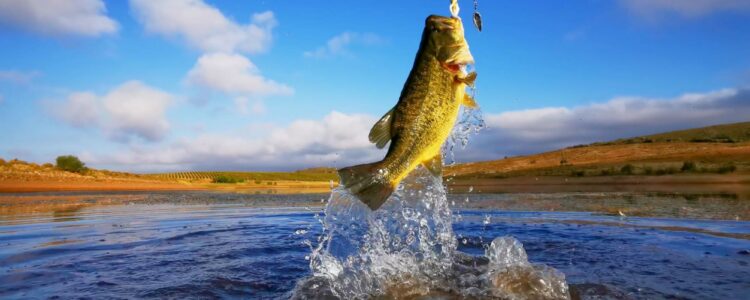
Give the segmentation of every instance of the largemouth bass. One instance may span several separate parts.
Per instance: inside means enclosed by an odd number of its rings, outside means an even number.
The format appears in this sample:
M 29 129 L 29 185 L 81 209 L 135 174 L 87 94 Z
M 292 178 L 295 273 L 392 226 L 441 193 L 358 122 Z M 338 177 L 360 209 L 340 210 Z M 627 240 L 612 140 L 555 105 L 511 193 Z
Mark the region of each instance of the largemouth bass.
M 466 87 L 474 84 L 476 72 L 466 74 L 466 65 L 475 63 L 464 36 L 464 28 L 460 18 L 433 15 L 427 18 L 420 45 L 411 71 L 401 93 L 398 103 L 377 122 L 370 131 L 369 138 L 378 148 L 382 148 L 390 141 L 388 152 L 382 161 L 339 169 L 341 184 L 347 188 L 371 209 L 376 211 L 384 203 L 401 181 L 413 170 L 420 165 L 425 166 L 434 176 L 442 176 L 442 145 L 449 136 L 458 117 L 460 106 L 476 107 L 476 103 L 466 92 Z

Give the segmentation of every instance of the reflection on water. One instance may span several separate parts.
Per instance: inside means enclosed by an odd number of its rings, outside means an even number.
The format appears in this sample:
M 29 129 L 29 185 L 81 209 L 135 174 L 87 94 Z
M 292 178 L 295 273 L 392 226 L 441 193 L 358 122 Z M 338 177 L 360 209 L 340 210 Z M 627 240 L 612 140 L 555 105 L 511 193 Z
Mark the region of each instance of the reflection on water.
M 319 211 L 321 195 L 284 196 L 280 195 L 263 196 L 204 193 L 168 193 L 87 195 L 87 205 L 55 215 L 54 210 L 11 208 L 20 204 L 0 201 L 0 298 L 142 298 L 283 298 L 291 296 L 295 282 L 310 275 L 307 260 L 311 248 L 303 242 L 321 235 L 320 225 L 313 215 Z M 618 206 L 633 211 L 654 199 L 637 193 L 629 200 L 625 193 L 607 200 L 608 194 L 538 194 L 470 195 L 467 209 L 460 210 L 466 197 L 456 195 L 454 211 L 461 210 L 454 221 L 453 229 L 457 237 L 459 251 L 480 256 L 494 237 L 512 235 L 522 243 L 532 263 L 543 263 L 564 272 L 573 295 L 593 299 L 600 294 L 617 299 L 644 298 L 739 299 L 750 293 L 750 222 L 733 220 L 668 219 L 677 207 L 723 212 L 715 216 L 730 216 L 729 211 L 747 214 L 746 202 L 729 199 L 714 204 L 710 200 L 675 198 L 676 204 L 667 204 L 668 200 L 655 201 L 655 217 L 623 217 L 604 214 L 573 200 L 581 199 L 592 207 Z M 57 196 L 48 194 L 31 201 L 33 205 L 58 204 L 71 200 L 44 202 Z M 525 209 L 525 205 L 546 205 L 560 201 L 554 209 Z M 516 205 L 498 204 L 500 209 L 488 207 L 493 196 L 498 203 L 515 201 Z M 312 208 L 263 208 L 276 203 L 289 206 L 308 206 Z M 482 266 L 490 262 L 467 260 L 466 264 Z M 110 199 L 131 197 L 131 200 L 104 201 Z M 560 210 L 578 210 L 582 212 L 564 212 Z

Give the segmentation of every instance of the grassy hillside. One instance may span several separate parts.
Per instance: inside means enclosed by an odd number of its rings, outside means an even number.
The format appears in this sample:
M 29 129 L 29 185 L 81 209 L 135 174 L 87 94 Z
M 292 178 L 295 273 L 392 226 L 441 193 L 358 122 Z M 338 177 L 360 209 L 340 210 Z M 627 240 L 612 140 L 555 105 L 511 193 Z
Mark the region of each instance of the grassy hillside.
M 247 182 L 252 182 L 259 184 L 269 181 L 328 181 L 332 180 L 336 181 L 339 179 L 335 173 L 325 168 L 317 168 L 291 172 L 233 172 L 217 171 L 195 172 L 179 172 L 171 173 L 149 174 L 145 177 L 162 180 L 185 181 L 195 182 L 194 181 L 222 182 L 226 183 Z
M 227 183 L 243 182 L 267 185 L 277 181 L 310 181 L 327 182 L 331 180 L 338 181 L 335 169 L 329 168 L 314 168 L 290 172 L 180 172 L 156 174 L 136 174 L 124 172 L 117 172 L 87 168 L 85 171 L 79 173 L 62 170 L 50 163 L 38 164 L 15 159 L 7 161 L 0 158 L 0 180 L 31 181 L 59 181 L 63 182 L 98 181 L 126 181 L 149 182 L 199 182 L 208 183 L 212 182 Z
M 148 179 L 141 175 L 123 172 L 118 172 L 106 170 L 87 169 L 83 172 L 78 173 L 61 170 L 50 163 L 38 164 L 15 159 L 7 161 L 0 157 L 0 180 L 42 181 L 48 180 L 65 181 L 89 181 L 112 180 L 143 181 Z
M 593 145 L 627 144 L 638 143 L 658 143 L 681 142 L 727 143 L 741 143 L 750 141 L 750 122 L 737 123 L 718 125 L 700 128 L 676 131 L 638 137 L 616 140 L 611 142 L 599 143 L 594 143 Z
M 699 173 L 710 173 L 723 174 L 739 172 L 744 173 L 750 172 L 750 122 L 745 122 L 678 131 L 587 145 L 581 145 L 559 150 L 533 155 L 490 161 L 461 164 L 448 168 L 447 175 L 470 178 L 502 178 L 528 176 L 564 176 L 573 177 L 627 175 L 657 175 Z

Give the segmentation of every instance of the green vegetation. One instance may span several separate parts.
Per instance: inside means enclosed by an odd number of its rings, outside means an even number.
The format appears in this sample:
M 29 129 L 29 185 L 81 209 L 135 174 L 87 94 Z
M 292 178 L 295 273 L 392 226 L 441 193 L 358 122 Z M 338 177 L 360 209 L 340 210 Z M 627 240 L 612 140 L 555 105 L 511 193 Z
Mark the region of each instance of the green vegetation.
M 721 174 L 731 173 L 736 171 L 737 169 L 737 168 L 733 163 L 729 163 L 718 168 L 717 172 Z
M 691 161 L 683 162 L 650 162 L 619 164 L 601 165 L 587 165 L 577 166 L 573 165 L 559 166 L 527 170 L 519 170 L 500 173 L 476 174 L 468 174 L 457 177 L 474 178 L 508 178 L 530 176 L 552 176 L 575 177 L 610 176 L 659 176 L 681 174 L 696 174 L 700 173 L 711 174 L 724 174 L 736 172 L 739 167 L 734 163 L 717 163 L 702 162 L 701 164 Z
M 590 145 L 577 145 L 568 148 L 579 148 L 588 146 L 628 144 L 649 143 L 691 142 L 692 143 L 738 143 L 750 141 L 750 122 L 719 125 L 685 130 L 676 131 L 633 138 L 621 139 L 609 142 L 604 142 L 594 143 Z
M 682 172 L 693 172 L 697 170 L 696 164 L 694 162 L 690 161 L 685 161 L 682 166 L 681 169 Z
M 658 169 L 656 170 L 654 174 L 658 176 L 665 175 L 674 174 L 678 173 L 678 169 L 674 167 L 666 167 L 668 168 Z
M 653 173 L 653 168 L 651 167 L 644 167 L 644 174 L 647 175 L 652 175 Z
M 323 168 L 317 168 L 291 172 L 222 172 L 218 171 L 196 172 L 181 172 L 144 175 L 148 178 L 167 180 L 196 181 L 209 180 L 213 182 L 220 177 L 225 177 L 242 181 L 238 182 L 252 182 L 259 186 L 261 184 L 272 185 L 276 184 L 275 181 L 323 181 L 338 180 L 335 169 Z
M 620 169 L 620 173 L 626 175 L 632 175 L 634 172 L 634 166 L 630 164 L 626 164 Z
M 64 156 L 58 156 L 56 159 L 56 166 L 58 169 L 70 172 L 77 173 L 81 174 L 87 171 L 85 164 L 79 160 L 76 156 L 70 155 L 66 155 Z
M 228 176 L 222 175 L 218 175 L 220 176 L 215 177 L 212 182 L 215 183 L 228 183 L 232 184 L 244 182 L 245 180 L 240 178 L 236 178 Z

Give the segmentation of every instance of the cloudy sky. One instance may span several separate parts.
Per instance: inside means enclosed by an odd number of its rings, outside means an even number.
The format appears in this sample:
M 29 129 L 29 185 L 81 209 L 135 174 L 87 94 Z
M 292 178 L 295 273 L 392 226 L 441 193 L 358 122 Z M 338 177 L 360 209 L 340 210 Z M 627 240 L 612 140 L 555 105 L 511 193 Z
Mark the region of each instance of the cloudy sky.
M 142 172 L 182 170 L 289 170 L 317 166 L 337 167 L 379 159 L 384 153 L 375 149 L 365 138 L 373 122 L 395 104 L 414 57 L 425 17 L 430 14 L 447 14 L 447 0 L 336 1 L 280 1 L 136 0 L 124 1 L 78 0 L 0 0 L 0 157 L 47 163 L 62 154 L 76 154 L 93 167 Z M 728 122 L 750 121 L 750 2 L 745 0 L 703 0 L 523 1 L 479 0 L 486 28 L 481 34 L 467 27 L 467 37 L 478 65 L 477 94 L 488 128 L 475 137 L 467 148 L 456 153 L 458 161 L 480 160 L 539 152 L 577 144 Z M 464 19 L 470 19 L 472 1 L 462 0 Z

